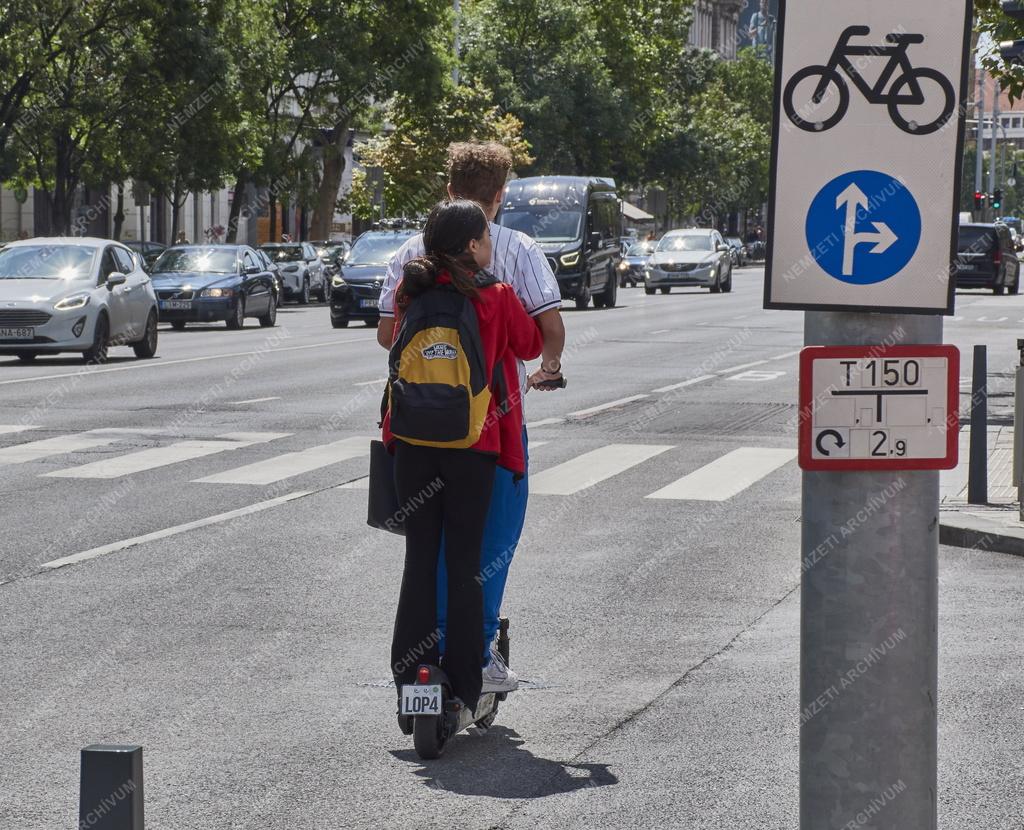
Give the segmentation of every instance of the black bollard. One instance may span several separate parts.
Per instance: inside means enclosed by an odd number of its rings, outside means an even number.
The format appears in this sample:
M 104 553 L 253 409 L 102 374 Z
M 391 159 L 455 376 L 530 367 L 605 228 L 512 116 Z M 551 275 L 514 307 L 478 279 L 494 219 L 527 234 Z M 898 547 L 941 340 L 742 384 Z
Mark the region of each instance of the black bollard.
M 968 504 L 988 504 L 988 485 L 987 466 L 988 462 L 987 441 L 987 347 L 983 345 L 975 345 L 973 356 L 973 371 L 970 422 L 970 453 L 968 495 Z
M 90 745 L 81 750 L 81 775 L 79 821 L 78 830 L 144 830 L 142 746 Z

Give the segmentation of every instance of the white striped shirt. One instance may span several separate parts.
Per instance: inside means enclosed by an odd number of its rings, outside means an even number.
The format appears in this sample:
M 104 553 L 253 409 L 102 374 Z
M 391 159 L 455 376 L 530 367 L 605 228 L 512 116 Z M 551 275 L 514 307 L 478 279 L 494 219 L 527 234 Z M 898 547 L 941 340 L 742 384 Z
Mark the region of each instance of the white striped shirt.
M 490 231 L 493 251 L 491 265 L 488 269 L 497 279 L 511 286 L 523 304 L 528 314 L 534 317 L 548 310 L 561 307 L 560 289 L 547 259 L 535 241 L 521 232 L 490 222 Z M 422 234 L 418 234 L 407 241 L 390 261 L 379 301 L 379 312 L 382 317 L 394 317 L 395 293 L 402 276 L 402 270 L 407 261 L 425 254 Z

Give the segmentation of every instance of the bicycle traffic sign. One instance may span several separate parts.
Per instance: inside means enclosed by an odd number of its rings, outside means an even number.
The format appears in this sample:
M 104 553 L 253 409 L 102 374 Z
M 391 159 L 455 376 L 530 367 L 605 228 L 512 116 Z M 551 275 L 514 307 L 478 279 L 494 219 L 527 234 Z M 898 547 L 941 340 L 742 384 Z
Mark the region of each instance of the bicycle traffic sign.
M 852 4 L 843 0 L 781 0 L 776 55 L 776 119 L 772 157 L 772 185 L 769 200 L 769 254 L 766 269 L 765 307 L 812 310 L 880 311 L 894 313 L 952 314 L 954 291 L 949 272 L 955 254 L 959 192 L 958 160 L 962 152 L 971 18 L 969 0 L 951 0 L 963 24 L 951 26 L 947 4 L 939 15 L 930 0 Z

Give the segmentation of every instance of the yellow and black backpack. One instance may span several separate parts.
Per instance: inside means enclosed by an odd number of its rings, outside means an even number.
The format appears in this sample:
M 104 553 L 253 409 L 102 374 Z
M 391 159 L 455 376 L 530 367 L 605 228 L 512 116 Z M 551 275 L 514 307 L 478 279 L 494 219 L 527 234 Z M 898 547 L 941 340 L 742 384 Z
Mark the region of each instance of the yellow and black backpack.
M 388 398 L 391 413 L 390 428 L 394 437 L 414 445 L 455 449 L 471 448 L 480 439 L 487 417 L 491 400 L 505 383 L 500 359 L 493 368 L 486 365 L 477 316 L 471 300 L 450 285 L 439 285 L 416 297 L 404 312 L 397 337 L 390 351 Z M 480 273 L 476 280 L 477 287 L 485 288 L 498 282 L 492 275 Z M 504 409 L 506 395 L 498 392 L 499 409 Z

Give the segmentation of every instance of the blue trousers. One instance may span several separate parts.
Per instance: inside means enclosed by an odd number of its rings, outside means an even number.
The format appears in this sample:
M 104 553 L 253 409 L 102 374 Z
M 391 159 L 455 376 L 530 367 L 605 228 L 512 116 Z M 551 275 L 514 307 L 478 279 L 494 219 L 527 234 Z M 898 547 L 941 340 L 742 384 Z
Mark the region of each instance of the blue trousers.
M 528 497 L 528 439 L 524 426 L 523 441 L 527 475 L 516 481 L 512 472 L 501 467 L 497 467 L 486 523 L 481 551 L 481 564 L 479 577 L 482 582 L 484 610 L 484 664 L 488 664 L 490 646 L 498 632 L 500 612 L 509 568 L 524 527 Z M 439 651 L 444 654 L 448 599 L 443 537 L 442 539 L 436 591 L 437 621 L 441 636 Z

